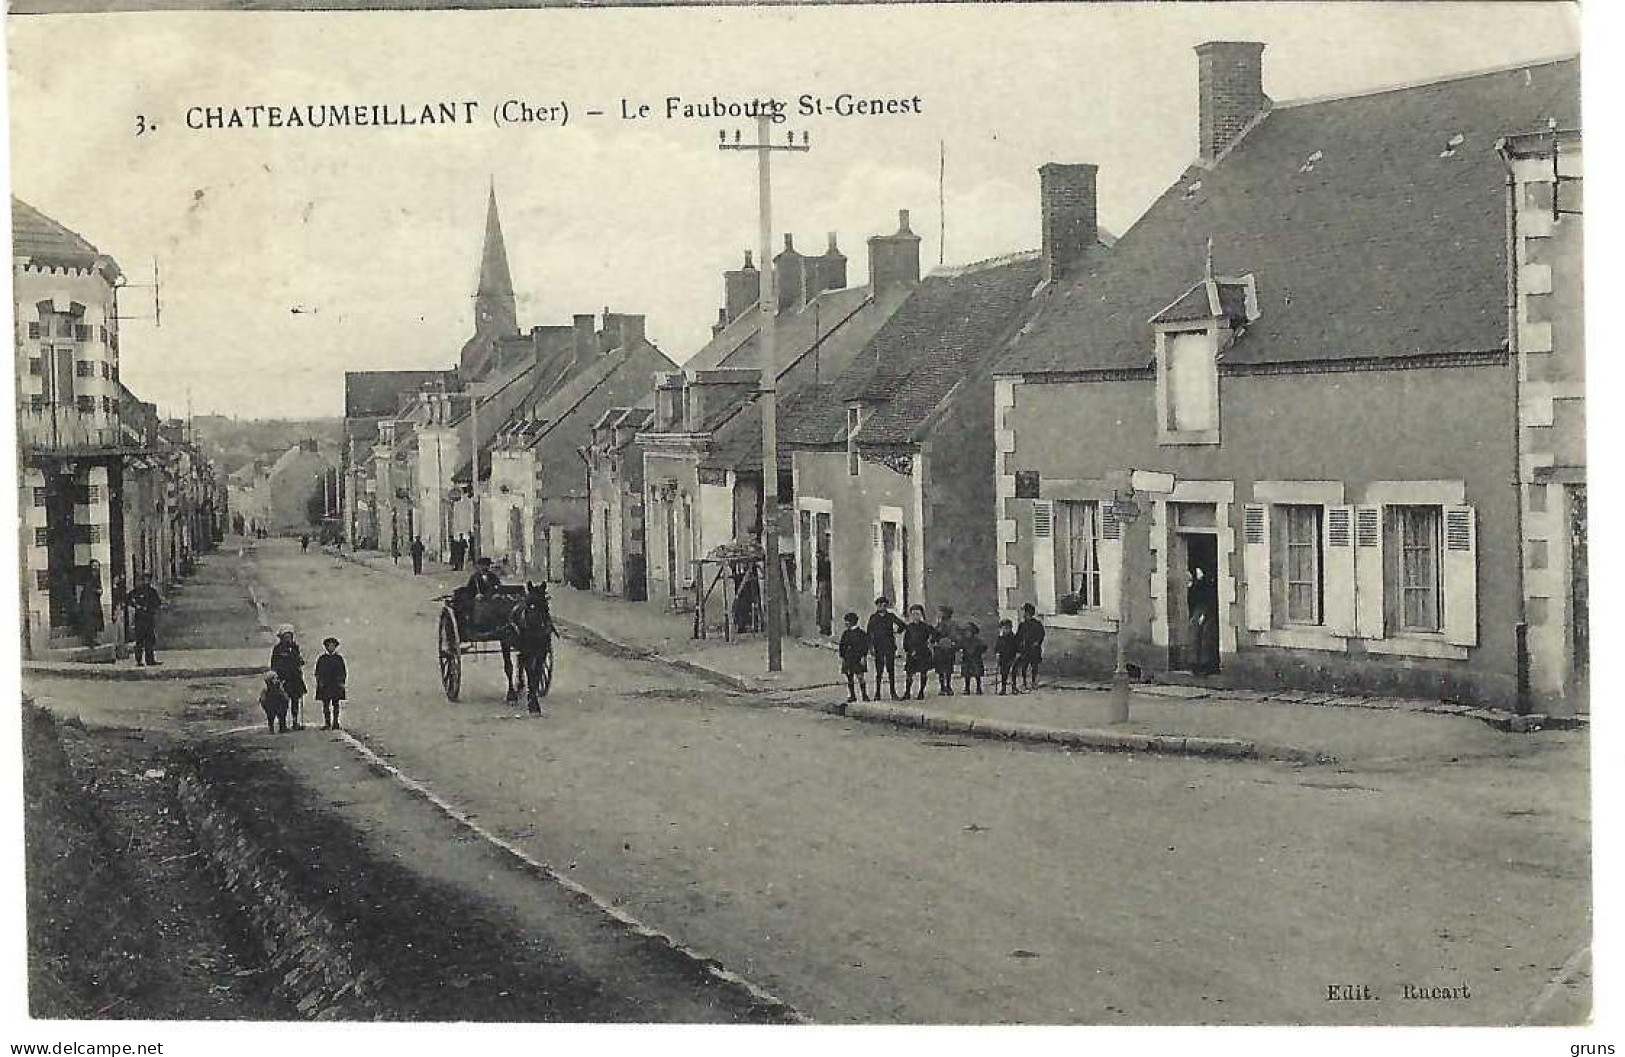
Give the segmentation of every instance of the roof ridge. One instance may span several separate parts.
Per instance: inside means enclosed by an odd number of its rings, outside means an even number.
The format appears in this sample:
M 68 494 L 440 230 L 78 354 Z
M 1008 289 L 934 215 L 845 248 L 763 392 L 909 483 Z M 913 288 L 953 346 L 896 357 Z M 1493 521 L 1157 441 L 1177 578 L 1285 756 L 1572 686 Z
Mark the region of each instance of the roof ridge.
M 1577 60 L 1581 57 L 1578 52 L 1570 53 L 1461 72 L 1344 93 L 1332 93 L 1274 102 L 1272 109 L 1276 110 L 1294 108 L 1321 103 L 1356 99 L 1450 83 Z
M 1040 259 L 1041 251 L 1037 249 L 1030 249 L 1003 254 L 955 266 L 940 266 L 927 274 L 926 278 L 953 278 L 995 269 L 1009 264 Z

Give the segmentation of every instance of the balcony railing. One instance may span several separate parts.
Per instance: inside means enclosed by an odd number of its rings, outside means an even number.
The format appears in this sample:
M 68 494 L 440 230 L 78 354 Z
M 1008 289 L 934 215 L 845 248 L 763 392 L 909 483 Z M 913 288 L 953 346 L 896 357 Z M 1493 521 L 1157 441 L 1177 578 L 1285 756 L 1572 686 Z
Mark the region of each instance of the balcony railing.
M 59 405 L 47 405 L 43 407 L 25 406 L 17 409 L 19 438 L 23 449 L 64 450 L 106 449 L 120 447 L 121 431 L 112 416 L 99 412 L 89 412 Z

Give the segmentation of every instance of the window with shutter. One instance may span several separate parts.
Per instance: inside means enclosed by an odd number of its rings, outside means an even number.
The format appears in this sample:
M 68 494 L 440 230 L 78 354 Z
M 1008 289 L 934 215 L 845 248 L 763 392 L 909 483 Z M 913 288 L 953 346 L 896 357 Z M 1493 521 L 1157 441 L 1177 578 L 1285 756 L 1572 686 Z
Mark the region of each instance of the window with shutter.
M 29 360 L 29 374 L 36 376 L 43 375 L 43 360 L 39 357 L 31 357 Z
M 39 339 L 42 335 L 42 330 L 40 322 L 30 322 L 28 325 L 28 337 L 31 339 Z
M 1448 642 L 1461 646 L 1474 646 L 1478 645 L 1477 616 L 1476 511 L 1470 506 L 1453 506 L 1444 508 L 1444 601 L 1443 628 Z
M 1121 617 L 1119 586 L 1123 556 L 1123 523 L 1118 517 L 1114 505 L 1108 502 L 1100 504 L 1101 520 L 1100 564 L 1101 576 L 1100 608 L 1105 614 L 1115 617 Z
M 83 324 L 77 324 L 74 328 L 74 336 L 76 341 L 86 342 L 90 340 L 92 335 L 92 329 L 89 325 Z
M 1351 506 L 1332 506 L 1326 508 L 1326 532 L 1323 556 L 1323 622 L 1328 631 L 1337 636 L 1354 634 L 1356 623 L 1356 583 L 1355 512 Z
M 1355 586 L 1356 634 L 1367 639 L 1381 639 L 1385 632 L 1384 578 L 1385 572 L 1381 507 L 1376 506 L 1357 506 L 1355 510 Z
M 1056 613 L 1057 591 L 1053 505 L 1050 500 L 1034 500 L 1032 513 L 1033 539 L 1034 603 L 1038 612 L 1044 614 Z
M 49 532 L 47 528 L 41 527 L 37 527 L 34 531 L 34 545 L 37 547 L 44 547 L 48 545 L 49 541 Z
M 75 375 L 78 377 L 92 377 L 94 373 L 94 365 L 89 361 L 80 360 L 75 362 Z
M 1277 506 L 1275 512 L 1280 524 L 1283 565 L 1280 578 L 1282 590 L 1281 604 L 1277 607 L 1279 620 L 1282 624 L 1320 626 L 1323 622 L 1323 595 L 1322 506 L 1293 504 Z
M 1245 617 L 1248 630 L 1267 631 L 1271 628 L 1272 595 L 1269 509 L 1265 504 L 1249 504 L 1243 507 L 1243 561 L 1246 590 L 1245 599 Z
M 872 588 L 876 598 L 886 594 L 884 579 L 884 561 L 882 545 L 882 529 L 880 520 L 875 520 L 872 524 Z

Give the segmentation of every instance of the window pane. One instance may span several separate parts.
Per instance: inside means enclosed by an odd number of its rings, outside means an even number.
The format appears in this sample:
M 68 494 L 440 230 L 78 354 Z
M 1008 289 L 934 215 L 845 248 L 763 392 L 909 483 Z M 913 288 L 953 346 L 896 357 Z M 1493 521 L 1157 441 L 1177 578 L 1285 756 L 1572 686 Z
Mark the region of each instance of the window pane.
M 1076 594 L 1082 607 L 1098 607 L 1100 603 L 1100 576 L 1099 561 L 1100 531 L 1098 502 L 1057 502 L 1058 529 L 1064 542 L 1061 555 L 1064 567 L 1059 571 L 1065 593 Z
M 1439 606 L 1440 586 L 1439 573 L 1439 542 L 1441 519 L 1441 508 L 1429 506 L 1407 506 L 1399 509 L 1398 525 L 1400 550 L 1399 583 L 1401 594 L 1400 618 L 1403 630 L 1434 632 L 1441 629 Z
M 1284 572 L 1286 583 L 1286 619 L 1287 623 L 1319 625 L 1322 621 L 1321 548 L 1321 525 L 1322 507 L 1309 505 L 1289 505 L 1277 507 L 1284 526 L 1285 551 Z
M 1173 430 L 1202 430 L 1216 428 L 1213 376 L 1216 366 L 1210 340 L 1205 333 L 1172 335 L 1167 341 L 1168 387 L 1170 425 Z

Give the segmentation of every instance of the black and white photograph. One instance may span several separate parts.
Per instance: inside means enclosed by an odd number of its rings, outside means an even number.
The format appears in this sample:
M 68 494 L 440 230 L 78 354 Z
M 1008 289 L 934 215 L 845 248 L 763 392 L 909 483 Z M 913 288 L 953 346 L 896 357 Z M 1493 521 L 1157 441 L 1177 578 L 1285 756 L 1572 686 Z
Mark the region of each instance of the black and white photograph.
M 16 738 L 6 746 L 15 917 L 4 1001 L 11 1053 L 355 1052 L 355 1047 L 546 1046 L 540 1025 L 641 1026 L 634 1046 L 895 1046 L 901 1037 L 808 1035 L 813 1026 L 1065 1026 L 1046 1046 L 1139 1048 L 1099 1027 L 1267 1027 L 1266 1052 L 1386 1038 L 1330 1028 L 1498 1028 L 1494 1036 L 1393 1035 L 1402 1053 L 1478 1043 L 1529 1053 L 1614 1053 L 1594 925 L 1594 852 L 1592 655 L 1607 713 L 1606 579 L 1592 577 L 1587 458 L 1584 114 L 1607 107 L 1581 62 L 1582 12 L 1571 2 L 687 4 L 525 8 L 16 0 L 6 19 L 16 462 Z M 268 1022 L 324 1022 L 308 1035 L 267 1035 Z M 977 1032 L 952 1047 L 1016 1044 Z

